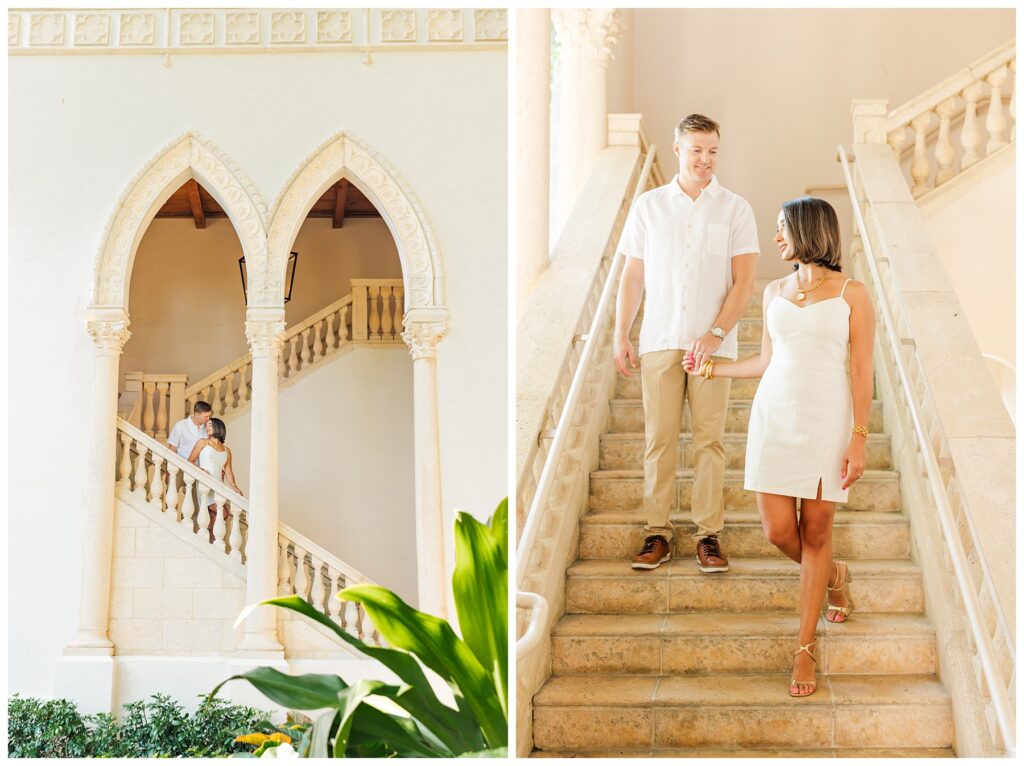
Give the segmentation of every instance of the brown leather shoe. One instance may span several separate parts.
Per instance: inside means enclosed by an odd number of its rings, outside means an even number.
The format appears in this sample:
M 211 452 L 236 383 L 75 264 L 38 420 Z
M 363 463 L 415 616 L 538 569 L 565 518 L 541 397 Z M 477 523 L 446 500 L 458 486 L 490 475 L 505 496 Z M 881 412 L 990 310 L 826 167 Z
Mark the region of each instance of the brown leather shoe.
M 641 551 L 632 558 L 632 568 L 649 570 L 656 569 L 663 562 L 670 560 L 671 556 L 670 547 L 665 537 L 660 535 L 653 535 L 646 537 Z
M 729 570 L 729 564 L 727 559 L 722 552 L 718 541 L 717 536 L 709 536 L 701 539 L 698 543 L 697 548 L 697 556 L 700 570 L 705 573 L 726 572 Z

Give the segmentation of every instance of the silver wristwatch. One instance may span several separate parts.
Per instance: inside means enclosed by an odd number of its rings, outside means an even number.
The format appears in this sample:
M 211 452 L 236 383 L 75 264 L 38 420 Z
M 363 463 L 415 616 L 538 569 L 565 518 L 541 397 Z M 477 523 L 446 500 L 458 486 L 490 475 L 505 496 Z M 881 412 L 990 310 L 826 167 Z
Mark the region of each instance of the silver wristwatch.
M 725 332 L 722 328 L 718 326 L 711 327 L 710 333 L 715 337 L 721 341 L 724 341 L 725 336 Z

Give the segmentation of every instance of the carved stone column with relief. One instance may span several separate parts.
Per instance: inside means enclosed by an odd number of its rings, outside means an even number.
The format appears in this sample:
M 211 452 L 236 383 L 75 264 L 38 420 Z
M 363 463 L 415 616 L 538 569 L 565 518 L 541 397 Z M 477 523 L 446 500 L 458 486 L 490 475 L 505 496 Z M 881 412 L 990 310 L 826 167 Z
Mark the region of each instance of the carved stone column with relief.
M 443 618 L 447 616 L 448 593 L 447 558 L 444 541 L 444 515 L 441 497 L 441 489 L 436 370 L 436 348 L 446 331 L 446 311 L 442 309 L 411 309 L 406 315 L 403 339 L 409 347 L 413 362 L 414 392 L 414 441 L 418 593 L 419 609 Z
M 283 308 L 249 308 L 247 312 L 246 333 L 252 356 L 251 443 L 247 553 L 246 602 L 252 604 L 277 596 L 278 532 L 278 363 L 281 352 L 285 326 Z M 283 650 L 277 636 L 277 609 L 262 607 L 253 611 L 245 622 L 245 634 L 239 645 L 239 653 L 246 656 L 281 657 Z
M 558 216 L 560 225 L 566 221 L 597 155 L 605 148 L 607 140 L 607 70 L 619 30 L 618 11 L 613 8 L 592 9 L 553 9 L 551 15 L 556 37 L 560 47 L 560 86 L 558 140 Z
M 64 655 L 88 655 L 111 656 L 114 648 L 108 636 L 113 536 L 115 513 L 115 486 L 117 396 L 119 359 L 124 345 L 130 337 L 128 313 L 120 309 L 89 310 L 87 328 L 94 344 L 95 362 L 92 405 L 87 432 L 92 440 L 87 451 L 86 485 L 82 510 L 82 560 L 81 571 L 82 583 L 78 630 L 64 651 Z

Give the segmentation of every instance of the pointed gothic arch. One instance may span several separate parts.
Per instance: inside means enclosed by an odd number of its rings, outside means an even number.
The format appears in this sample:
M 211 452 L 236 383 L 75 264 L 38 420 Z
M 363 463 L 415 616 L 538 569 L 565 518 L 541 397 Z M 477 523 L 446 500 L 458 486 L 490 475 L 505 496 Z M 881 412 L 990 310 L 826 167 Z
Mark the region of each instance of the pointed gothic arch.
M 403 272 L 406 309 L 441 308 L 445 305 L 444 274 L 441 259 L 432 229 L 420 204 L 407 184 L 381 155 L 353 134 L 343 131 L 324 142 L 305 159 L 285 184 L 273 206 L 269 224 L 266 268 L 260 273 L 253 272 L 250 305 L 271 307 L 283 305 L 284 279 L 288 255 L 309 210 L 328 188 L 342 178 L 348 178 L 369 198 L 385 220 L 396 244 Z
M 95 269 L 91 307 L 127 311 L 130 278 L 135 256 L 141 239 L 158 211 L 175 190 L 192 177 L 196 179 L 217 201 L 225 211 L 240 241 L 243 253 L 249 263 L 263 263 L 266 253 L 266 208 L 255 188 L 230 158 L 214 144 L 193 131 L 188 131 L 163 148 L 129 183 L 117 203 L 102 236 Z

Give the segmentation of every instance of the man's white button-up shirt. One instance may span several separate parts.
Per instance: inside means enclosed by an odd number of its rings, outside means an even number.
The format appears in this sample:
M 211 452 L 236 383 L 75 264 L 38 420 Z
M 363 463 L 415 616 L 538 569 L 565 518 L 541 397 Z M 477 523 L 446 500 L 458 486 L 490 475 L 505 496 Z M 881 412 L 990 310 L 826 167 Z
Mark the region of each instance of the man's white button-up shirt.
M 749 253 L 760 253 L 753 210 L 747 201 L 721 186 L 715 176 L 694 201 L 681 189 L 676 176 L 667 184 L 640 195 L 628 216 L 618 248 L 624 255 L 644 260 L 645 303 L 638 354 L 669 349 L 689 349 L 692 343 L 711 329 L 733 284 L 731 262 L 733 256 Z M 735 326 L 726 336 L 716 355 L 736 359 L 738 351 L 737 334 Z

